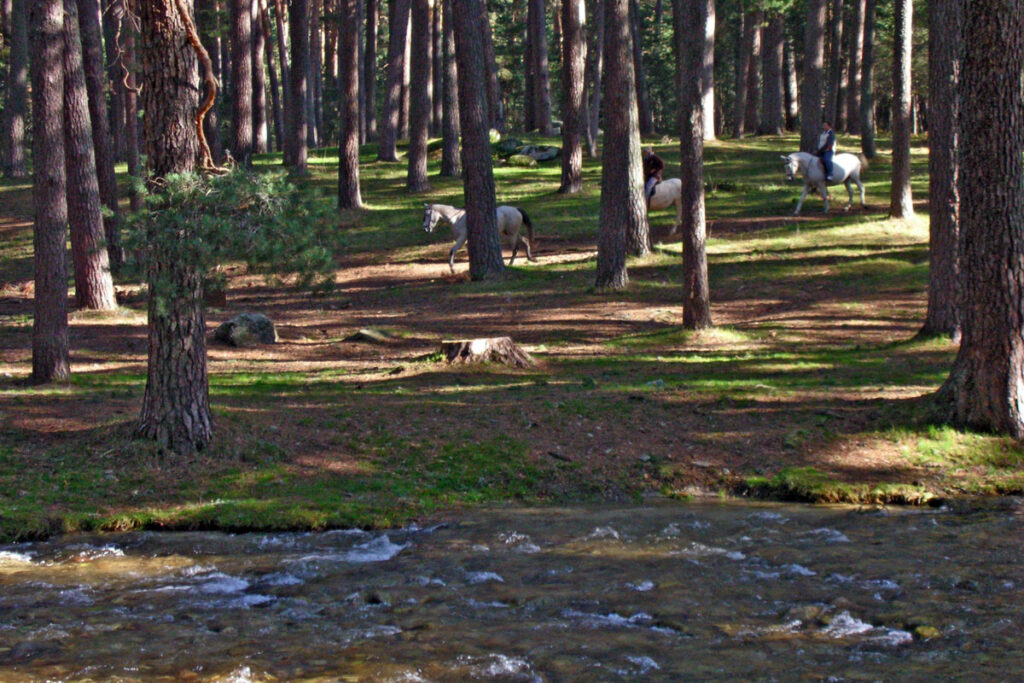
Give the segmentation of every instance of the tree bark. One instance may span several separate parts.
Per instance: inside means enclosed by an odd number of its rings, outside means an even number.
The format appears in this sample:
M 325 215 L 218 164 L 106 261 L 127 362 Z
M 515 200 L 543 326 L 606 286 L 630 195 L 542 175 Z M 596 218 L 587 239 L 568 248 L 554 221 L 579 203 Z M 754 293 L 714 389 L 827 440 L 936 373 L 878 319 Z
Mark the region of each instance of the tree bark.
M 405 67 L 405 47 L 410 9 L 410 0 L 391 0 L 391 13 L 389 27 L 389 37 L 388 60 L 384 106 L 380 123 L 380 136 L 378 152 L 378 159 L 382 161 L 397 161 L 397 145 L 399 121 L 402 93 L 402 80 Z
M 411 74 L 411 39 L 409 33 L 411 26 L 411 15 L 407 23 L 407 31 L 404 45 L 405 47 L 404 66 L 402 76 L 401 95 L 399 113 L 399 120 L 397 138 L 400 140 L 407 140 L 409 135 L 410 82 Z
M 825 118 L 832 122 L 834 128 L 838 130 L 842 129 L 841 106 L 841 91 L 843 67 L 842 60 L 843 16 L 843 0 L 832 0 L 830 28 L 829 55 L 829 76 L 824 114 Z
M 429 87 L 432 67 L 430 29 L 430 0 L 412 0 L 411 60 L 410 123 L 410 135 L 408 157 L 407 190 L 412 193 L 420 193 L 430 189 L 427 174 L 427 149 L 431 112 Z
M 760 94 L 760 71 L 762 59 L 762 43 L 761 39 L 763 19 L 763 12 L 759 9 L 751 10 L 751 32 L 748 57 L 749 63 L 746 73 L 746 91 L 744 119 L 744 129 L 751 133 L 757 133 L 759 124 Z
M 453 20 L 457 58 L 460 124 L 462 132 L 462 158 L 470 269 L 470 275 L 473 280 L 497 279 L 505 276 L 505 268 L 496 226 L 496 207 L 489 135 L 486 90 L 486 67 L 480 28 L 483 11 L 482 0 L 453 0 Z
M 63 58 L 64 66 L 64 159 L 66 171 L 67 204 L 73 256 L 76 306 L 80 309 L 99 310 L 112 310 L 117 308 L 106 247 L 99 186 L 97 174 L 82 49 L 79 30 L 78 8 L 75 0 L 63 0 L 64 10 L 63 34 L 64 44 Z
M 31 52 L 30 62 L 33 121 L 33 201 L 35 217 L 34 236 L 34 272 L 35 280 L 31 383 L 44 383 L 66 380 L 70 374 L 67 305 L 67 282 L 65 256 L 67 212 L 64 150 L 63 73 L 63 37 L 64 9 L 62 0 L 33 0 L 27 7 Z
M 310 55 L 309 92 L 308 101 L 310 108 L 308 119 L 309 125 L 307 130 L 310 147 L 317 148 L 324 145 L 323 97 L 323 52 L 322 29 L 323 0 L 313 0 L 311 8 L 310 23 Z
M 254 154 L 266 154 L 269 150 L 268 135 L 266 65 L 265 59 L 267 42 L 260 16 L 260 0 L 248 0 L 250 7 L 250 17 L 252 41 L 252 52 L 251 56 L 252 74 L 252 148 Z
M 761 122 L 758 128 L 759 133 L 770 135 L 781 135 L 784 127 L 783 118 L 783 72 L 785 29 L 785 23 L 782 14 L 772 16 L 765 28 L 762 53 L 763 75 L 763 96 Z
M 587 117 L 586 128 L 588 156 L 593 158 L 597 157 L 602 90 L 603 59 L 604 49 L 604 0 L 596 0 L 591 44 L 588 49 L 587 73 L 586 80 L 590 89 L 590 95 L 587 101 Z
M 964 427 L 1008 434 L 1017 439 L 1024 439 L 1024 238 L 1024 163 L 1020 151 L 1024 145 L 1024 94 L 1021 87 L 1021 75 L 1024 70 L 1024 34 L 1019 23 L 1024 11 L 1023 0 L 973 0 L 964 3 L 964 48 L 961 84 L 963 101 L 986 106 L 962 106 L 960 113 L 961 152 L 960 197 L 960 247 L 963 289 L 961 299 L 963 333 L 959 353 L 939 397 L 950 401 L 952 423 Z
M 533 101 L 536 128 L 541 135 L 550 136 L 554 134 L 551 109 L 549 69 L 546 34 L 546 0 L 529 0 L 528 24 L 529 28 L 532 60 L 530 66 L 532 71 Z
M 443 99 L 442 94 L 443 84 L 443 55 L 442 6 L 441 0 L 431 0 L 431 45 L 432 67 L 430 97 L 432 107 L 431 118 L 431 136 L 440 136 L 443 126 Z
M 864 37 L 864 17 L 866 0 L 851 0 L 851 22 L 848 32 L 849 41 L 848 48 L 847 70 L 848 74 L 846 117 L 846 131 L 853 135 L 859 135 L 861 131 L 861 77 Z
M 603 147 L 603 158 L 596 285 L 597 289 L 620 290 L 628 286 L 627 253 L 642 255 L 648 250 L 648 234 L 643 187 L 640 140 L 628 15 L 628 0 L 608 0 L 605 4 L 605 48 L 607 95 L 605 102 L 605 143 Z
M 911 95 L 912 0 L 894 0 L 895 13 L 894 17 L 892 131 L 892 171 L 890 217 L 907 219 L 914 215 L 911 187 L 910 145 L 911 125 Z
M 641 135 L 653 135 L 654 131 L 653 117 L 651 111 L 643 58 L 643 43 L 638 0 L 629 0 L 629 16 L 632 42 L 634 75 L 637 94 L 637 101 L 639 121 L 639 128 Z
M 444 40 L 444 53 L 443 102 L 443 143 L 440 175 L 447 177 L 458 177 L 461 173 L 460 148 L 460 130 L 458 99 L 458 74 L 456 61 L 452 11 L 452 0 L 439 0 L 443 5 L 443 22 L 442 29 Z
M 258 17 L 264 38 L 265 62 L 269 79 L 269 84 L 271 96 L 271 106 L 273 122 L 273 137 L 275 151 L 283 151 L 283 137 L 284 125 L 280 83 L 274 57 L 272 34 L 268 8 L 265 0 L 257 0 L 259 7 Z
M 290 84 L 286 98 L 285 114 L 286 134 L 284 152 L 284 164 L 292 168 L 293 172 L 303 175 L 307 173 L 308 148 L 307 133 L 308 122 L 307 113 L 307 96 L 309 65 L 309 0 L 289 0 L 289 33 L 291 52 L 289 71 Z
M 366 129 L 366 139 L 371 142 L 377 138 L 376 78 L 377 74 L 377 41 L 378 23 L 377 19 L 378 5 L 377 0 L 366 0 L 366 18 L 363 84 L 366 108 L 364 114 Z
M 121 61 L 123 65 L 128 65 L 122 78 L 118 81 L 122 96 L 124 111 L 124 120 L 125 154 L 128 172 L 133 178 L 141 178 L 143 174 L 141 163 L 138 116 L 138 91 L 136 77 L 137 72 L 136 37 L 135 31 L 127 30 L 123 33 Z M 144 203 L 142 194 L 135 190 L 133 185 L 129 190 L 130 207 L 132 212 L 142 211 Z
M 562 58 L 563 80 L 563 114 L 562 137 L 563 143 L 560 193 L 576 193 L 582 189 L 582 153 L 581 140 L 585 123 L 583 117 L 584 77 L 586 54 L 586 46 L 584 33 L 585 17 L 585 0 L 562 0 L 563 53 Z
M 714 71 L 715 61 L 714 57 L 715 47 L 716 15 L 715 0 L 702 0 L 702 18 L 703 24 L 701 28 L 703 34 L 702 61 L 700 74 L 702 94 L 703 122 L 702 126 L 704 141 L 716 139 L 715 115 L 715 90 Z
M 825 0 L 807 0 L 805 35 L 804 75 L 800 103 L 801 136 L 800 149 L 806 151 L 816 151 L 822 116 L 822 89 L 824 49 L 824 36 L 826 17 L 826 7 Z
M 490 19 L 487 7 L 487 0 L 482 0 L 482 11 L 480 16 L 484 55 L 485 60 L 488 113 L 488 126 L 500 132 L 505 132 L 507 125 L 499 77 Z
M 928 303 L 925 322 L 920 333 L 927 335 L 945 334 L 959 342 L 960 330 L 957 290 L 961 280 L 958 249 L 960 202 L 957 185 L 959 172 L 959 139 L 956 128 L 960 108 L 959 89 L 962 41 L 963 0 L 932 0 L 929 6 L 929 103 L 928 111 L 930 236 L 930 258 Z
M 785 126 L 786 130 L 795 131 L 799 120 L 799 100 L 796 63 L 792 41 L 787 35 L 784 41 L 784 60 L 783 64 L 784 78 Z
M 131 22 L 123 21 L 126 11 L 125 0 L 103 0 L 102 26 L 108 78 L 112 86 L 110 97 L 109 118 L 111 134 L 114 144 L 115 160 L 127 160 L 126 134 L 127 115 L 123 88 L 120 82 L 128 77 L 123 54 L 118 53 L 124 38 L 133 33 Z M 118 40 L 119 35 L 123 38 Z
M 231 79 L 232 91 L 231 152 L 237 162 L 246 166 L 250 165 L 253 152 L 253 53 L 251 0 L 230 0 L 231 20 Z
M 735 77 L 733 111 L 733 134 L 735 138 L 742 139 L 747 134 L 745 113 L 748 92 L 747 85 L 747 73 L 750 66 L 750 53 L 753 40 L 753 24 L 751 11 L 742 12 L 741 31 L 737 44 L 737 52 L 735 68 Z
M 441 342 L 441 350 L 449 364 L 469 364 L 497 362 L 512 367 L 525 368 L 535 365 L 532 357 L 519 346 L 510 337 L 496 337 L 494 338 L 485 338 L 454 340 L 445 340 Z
M 114 157 L 105 96 L 105 75 L 102 43 L 101 8 L 98 0 L 78 0 L 79 24 L 83 54 L 83 62 L 88 93 L 89 109 L 97 175 L 101 199 L 107 210 L 107 215 L 103 218 L 105 241 L 111 269 L 116 273 L 123 260 L 119 230 L 120 211 L 114 165 Z
M 28 94 L 29 51 L 28 10 L 37 0 L 14 0 L 12 6 L 10 48 L 10 61 L 5 83 L 7 90 L 3 114 L 2 145 L 3 176 L 9 178 L 23 178 L 29 176 L 25 155 L 25 134 Z
M 341 209 L 361 208 L 359 156 L 359 77 L 358 48 L 360 28 L 359 15 L 359 0 L 341 0 L 341 20 L 339 26 L 339 65 L 340 127 L 338 204 Z
M 706 24 L 706 5 L 685 0 L 674 0 L 674 36 L 676 47 L 676 81 L 681 100 L 680 119 L 681 184 L 683 248 L 683 279 L 684 283 L 683 326 L 687 329 L 704 329 L 712 326 L 706 246 L 706 230 L 703 173 L 704 123 L 703 95 L 700 76 L 703 68 L 703 45 L 693 37 L 699 36 Z
M 874 97 L 873 86 L 874 54 L 874 40 L 876 17 L 876 0 L 866 0 L 865 7 L 861 88 L 861 107 L 860 111 L 861 135 L 861 150 L 866 158 L 871 159 L 876 157 L 875 132 Z
M 281 66 L 281 80 L 283 103 L 283 113 L 285 124 L 285 135 L 289 134 L 287 107 L 292 100 L 291 93 L 290 46 L 288 40 L 290 33 L 290 29 L 286 24 L 286 18 L 284 0 L 274 0 L 275 14 L 275 22 L 277 29 L 277 43 L 279 59 Z M 288 144 L 286 140 L 282 145 L 287 155 Z
M 203 449 L 212 439 L 212 418 L 209 407 L 202 273 L 194 266 L 164 258 L 157 252 L 150 259 L 147 278 L 149 286 L 149 351 L 147 381 L 137 432 L 141 437 L 155 440 L 170 450 L 180 453 Z M 194 114 L 198 104 L 199 83 L 196 57 L 185 37 L 185 26 L 173 0 L 148 0 L 136 3 L 141 26 L 142 97 L 145 149 L 152 181 L 169 174 L 195 171 L 197 163 L 198 142 L 194 127 Z M 192 0 L 181 0 L 190 11 Z M 150 244 L 159 244 L 160 238 L 154 237 Z
M 222 83 L 223 73 L 220 63 L 218 46 L 220 29 L 219 14 L 215 0 L 195 0 L 195 20 L 201 42 L 210 55 L 214 70 L 214 74 L 218 84 Z M 203 130 L 211 153 L 212 161 L 216 164 L 222 164 L 224 159 L 224 151 L 220 131 L 218 111 L 218 107 L 214 106 L 205 115 L 203 121 Z

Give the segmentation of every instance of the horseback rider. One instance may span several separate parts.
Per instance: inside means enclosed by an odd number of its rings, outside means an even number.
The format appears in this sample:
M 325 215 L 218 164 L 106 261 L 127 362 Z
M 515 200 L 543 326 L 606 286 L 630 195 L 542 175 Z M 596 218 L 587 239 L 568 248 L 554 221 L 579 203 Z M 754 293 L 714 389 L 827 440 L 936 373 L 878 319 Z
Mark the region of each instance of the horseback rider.
M 824 120 L 822 124 L 823 131 L 819 137 L 818 146 L 816 155 L 820 157 L 822 161 L 824 169 L 826 181 L 831 180 L 833 171 L 833 159 L 835 148 L 835 134 L 830 121 Z
M 665 167 L 663 160 L 655 154 L 652 147 L 647 147 L 643 149 L 643 169 L 645 184 L 645 198 L 649 209 L 650 207 L 650 201 L 654 194 L 657 184 L 662 181 L 662 172 Z

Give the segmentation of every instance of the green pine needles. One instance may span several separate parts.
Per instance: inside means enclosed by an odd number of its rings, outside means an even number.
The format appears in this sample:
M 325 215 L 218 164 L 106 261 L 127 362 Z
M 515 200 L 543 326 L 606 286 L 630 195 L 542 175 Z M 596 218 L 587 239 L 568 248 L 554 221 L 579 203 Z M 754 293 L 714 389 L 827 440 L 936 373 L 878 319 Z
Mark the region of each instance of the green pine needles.
M 336 265 L 334 255 L 342 243 L 326 203 L 290 182 L 284 173 L 254 173 L 236 170 L 224 175 L 206 176 L 192 173 L 169 175 L 146 196 L 147 209 L 129 219 L 126 245 L 129 265 L 136 274 L 144 273 L 156 296 L 157 307 L 162 308 L 171 299 L 195 293 L 182 290 L 182 273 L 192 273 L 202 278 L 203 287 L 208 290 L 223 287 L 223 278 L 217 268 L 228 263 L 241 263 L 251 272 L 263 273 L 276 284 L 288 280 L 301 289 L 324 293 L 333 287 Z

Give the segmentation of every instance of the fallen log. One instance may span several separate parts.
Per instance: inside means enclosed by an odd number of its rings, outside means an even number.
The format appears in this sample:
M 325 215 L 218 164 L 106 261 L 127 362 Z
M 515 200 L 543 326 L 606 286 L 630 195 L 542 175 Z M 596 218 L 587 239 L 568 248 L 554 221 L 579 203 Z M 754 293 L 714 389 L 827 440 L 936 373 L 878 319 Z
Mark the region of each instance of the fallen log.
M 509 337 L 497 337 L 457 340 L 446 340 L 441 342 L 441 351 L 449 364 L 463 364 L 495 362 L 514 367 L 522 368 L 531 366 L 535 363 L 531 356 L 520 347 Z

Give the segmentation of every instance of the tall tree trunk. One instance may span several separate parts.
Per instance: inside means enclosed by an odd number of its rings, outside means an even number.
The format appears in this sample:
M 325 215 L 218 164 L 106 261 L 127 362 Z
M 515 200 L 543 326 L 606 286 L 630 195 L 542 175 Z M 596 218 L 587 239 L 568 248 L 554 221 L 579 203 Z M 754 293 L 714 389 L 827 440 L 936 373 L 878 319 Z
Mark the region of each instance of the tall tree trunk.
M 149 263 L 149 350 L 147 383 L 136 433 L 144 438 L 153 439 L 174 452 L 186 452 L 203 449 L 212 439 L 212 419 L 209 403 L 205 333 L 205 317 L 202 302 L 202 273 L 193 265 L 177 262 L 155 253 Z M 169 174 L 195 171 L 199 146 L 193 118 L 198 104 L 199 83 L 196 57 L 185 37 L 185 26 L 173 0 L 147 0 L 136 4 L 141 26 L 142 100 L 145 148 L 152 178 L 157 179 Z M 192 0 L 179 0 L 191 11 Z M 159 244 L 161 238 L 153 238 L 151 244 Z
M 357 45 L 359 99 L 359 139 L 360 145 L 366 144 L 368 140 L 367 111 L 367 88 L 364 79 L 366 72 L 366 54 L 365 37 L 362 31 L 362 26 L 365 19 L 366 5 L 365 0 L 358 0 L 358 20 L 361 28 Z
M 930 235 L 930 258 L 928 303 L 925 322 L 920 333 L 927 335 L 947 334 L 955 341 L 959 341 L 960 327 L 957 292 L 961 280 L 958 249 L 960 202 L 957 185 L 959 172 L 959 139 L 956 128 L 960 108 L 959 91 L 962 44 L 963 0 L 932 0 L 929 6 L 929 104 L 928 110 Z
M 458 74 L 456 60 L 452 11 L 453 0 L 439 0 L 443 6 L 443 12 L 444 62 L 445 70 L 443 80 L 443 143 L 440 175 L 447 177 L 458 177 L 461 173 L 460 147 L 459 143 L 461 133 L 458 103 Z
M 106 247 L 99 186 L 97 174 L 82 49 L 79 30 L 78 8 L 75 0 L 63 0 L 65 16 L 63 26 L 64 50 L 64 147 L 66 174 L 67 207 L 73 255 L 76 305 L 79 309 L 112 310 L 117 308 Z
M 653 117 L 651 111 L 643 59 L 643 43 L 638 0 L 629 0 L 629 16 L 632 42 L 634 75 L 637 92 L 637 101 L 639 121 L 639 127 L 641 135 L 652 135 L 654 131 Z
M 487 0 L 481 0 L 482 10 L 480 17 L 484 54 L 489 127 L 505 133 L 507 126 L 500 82 L 498 76 L 498 69 L 489 14 L 487 8 Z
M 265 52 L 264 56 L 270 86 L 274 146 L 275 150 L 280 152 L 283 148 L 283 132 L 284 128 L 283 111 L 281 101 L 281 92 L 277 69 L 275 65 L 271 27 L 266 0 L 257 0 L 259 13 L 258 17 L 264 38 L 263 43 Z
M 431 122 L 431 135 L 435 137 L 441 135 L 443 124 L 443 99 L 442 94 L 443 84 L 443 54 L 442 7 L 441 0 L 431 0 L 431 39 L 432 71 L 430 96 L 432 105 Z
M 1007 434 L 1019 440 L 1024 438 L 1024 249 L 1024 164 L 1020 151 L 1024 145 L 1024 94 L 1020 85 L 1024 67 L 1024 35 L 1019 22 L 1024 13 L 1023 0 L 972 0 L 964 3 L 964 51 L 961 84 L 963 101 L 986 106 L 963 106 L 960 113 L 961 148 L 960 204 L 961 305 L 963 333 L 959 353 L 940 396 L 950 400 L 951 418 L 956 425 Z
M 829 51 L 828 80 L 824 116 L 832 123 L 834 128 L 838 130 L 842 128 L 841 111 L 841 92 L 843 68 L 842 59 L 843 19 L 843 0 L 831 0 L 831 6 Z
M 309 121 L 310 145 L 316 148 L 325 144 L 323 112 L 324 108 L 323 93 L 323 51 L 322 28 L 323 0 L 313 0 L 311 11 L 310 24 L 310 100 L 311 108 Z
M 892 157 L 892 171 L 890 216 L 894 218 L 911 218 L 914 214 L 911 187 L 910 143 L 911 127 L 911 98 L 912 0 L 894 0 L 893 86 Z
M 106 104 L 104 59 L 102 43 L 101 8 L 98 0 L 78 0 L 79 23 L 88 100 L 97 175 L 101 200 L 108 210 L 103 219 L 105 242 L 111 268 L 115 273 L 119 268 L 123 259 L 119 229 L 120 210 L 118 200 L 118 191 L 115 175 L 113 150 Z
M 123 57 L 119 52 L 120 46 L 123 41 L 118 39 L 118 35 L 125 36 L 134 32 L 130 21 L 124 21 L 125 9 L 125 0 L 103 0 L 103 9 L 102 20 L 108 79 L 113 86 L 110 98 L 109 119 L 114 148 L 115 159 L 126 160 L 126 135 L 125 126 L 127 122 L 126 104 L 124 100 L 124 89 L 118 84 L 128 76 Z
M 506 271 L 497 230 L 495 191 L 489 136 L 486 90 L 486 67 L 480 27 L 484 9 L 482 0 L 453 0 L 453 20 L 457 58 L 460 124 L 462 132 L 462 158 L 470 272 L 472 280 L 496 279 L 504 277 Z
M 533 54 L 534 50 L 533 32 L 530 22 L 531 16 L 529 7 L 531 0 L 523 0 L 525 11 L 526 20 L 523 25 L 522 41 L 523 49 L 523 81 L 524 85 L 523 102 L 523 131 L 528 132 L 537 129 L 537 115 L 535 109 L 536 96 L 535 98 L 534 71 L 533 65 L 535 61 Z
M 533 100 L 536 127 L 542 136 L 550 136 L 554 134 L 551 109 L 549 70 L 547 49 L 546 30 L 546 0 L 529 0 L 528 24 L 531 35 L 531 42 L 533 62 L 530 66 L 533 75 L 532 80 L 534 89 Z
M 306 107 L 309 69 L 309 0 L 289 0 L 289 33 L 291 52 L 289 68 L 290 83 L 285 109 L 286 137 L 285 136 L 284 163 L 292 168 L 294 172 L 303 175 L 307 173 L 308 146 L 307 135 L 308 120 Z
M 700 74 L 702 95 L 703 122 L 702 127 L 704 141 L 716 139 L 715 112 L 715 90 L 714 71 L 715 61 L 714 57 L 715 47 L 716 15 L 715 0 L 701 0 L 703 3 L 701 16 L 703 24 L 700 30 L 703 34 L 702 61 Z
M 218 52 L 220 25 L 217 4 L 214 0 L 195 0 L 195 20 L 199 34 L 200 40 L 204 47 L 209 52 L 214 69 L 215 78 L 221 83 L 222 74 Z M 217 164 L 223 163 L 224 153 L 218 122 L 218 107 L 214 106 L 206 114 L 203 121 L 204 134 L 211 152 L 212 161 Z
M 64 9 L 62 0 L 33 0 L 27 7 L 31 52 L 30 62 L 33 123 L 32 147 L 33 155 L 34 253 L 35 290 L 32 341 L 32 384 L 66 380 L 70 373 L 67 304 L 67 280 L 65 258 L 67 213 L 64 150 L 63 75 L 63 34 Z
M 9 178 L 22 178 L 28 176 L 25 153 L 26 104 L 28 100 L 29 44 L 28 35 L 28 9 L 37 0 L 14 0 L 12 5 L 10 49 L 10 61 L 5 84 L 7 89 L 2 124 L 2 150 L 3 176 Z
M 125 73 L 118 82 L 124 108 L 124 120 L 125 154 L 128 172 L 133 178 L 141 178 L 143 174 L 141 166 L 138 113 L 138 90 L 136 76 L 137 70 L 136 47 L 136 32 L 131 29 L 123 31 L 120 61 Z M 134 184 L 129 190 L 130 207 L 132 212 L 138 212 L 143 209 L 144 203 L 142 194 L 134 189 Z
M 800 149 L 806 151 L 816 151 L 822 116 L 822 91 L 824 48 L 824 37 L 826 18 L 826 0 L 807 0 L 805 35 L 804 75 L 801 96 L 801 132 Z
M 701 77 L 704 60 L 704 50 L 699 37 L 706 25 L 707 5 L 687 0 L 674 0 L 673 5 L 676 66 L 676 82 L 680 95 L 680 125 L 681 179 L 684 299 L 683 306 L 683 326 L 687 329 L 704 329 L 712 326 L 707 259 L 703 169 L 704 113 Z
M 858 136 L 861 132 L 860 110 L 861 106 L 861 74 L 864 39 L 864 17 L 866 0 L 851 0 L 851 23 L 848 30 L 847 86 L 846 127 L 847 132 Z
M 430 0 L 412 0 L 411 63 L 410 139 L 408 157 L 407 190 L 412 193 L 420 193 L 430 189 L 427 174 L 427 149 L 431 112 L 429 86 L 431 78 L 432 60 L 430 54 L 431 47 L 430 20 Z
M 586 47 L 584 31 L 585 19 L 585 0 L 562 0 L 563 51 L 562 55 L 563 87 L 563 116 L 562 135 L 563 143 L 560 193 L 576 193 L 582 189 L 582 155 L 581 140 L 585 123 L 583 117 L 584 75 L 586 56 Z
M 594 5 L 595 10 L 591 38 L 591 42 L 588 48 L 588 56 L 586 70 L 586 81 L 590 90 L 589 96 L 587 100 L 586 123 L 586 133 L 588 152 L 588 156 L 592 158 L 597 157 L 602 91 L 603 57 L 604 49 L 604 0 L 595 0 Z
M 407 33 L 405 45 L 405 58 L 402 82 L 401 99 L 401 106 L 399 112 L 399 127 L 398 138 L 401 140 L 407 140 L 409 136 L 410 83 L 411 75 L 411 36 Z M 411 15 L 408 22 L 411 31 Z
M 377 138 L 376 87 L 377 63 L 377 19 L 378 5 L 377 0 L 366 0 L 366 16 L 363 82 L 365 109 L 364 115 L 366 130 L 366 139 L 371 142 Z
M 760 96 L 760 71 L 762 58 L 761 54 L 762 48 L 761 41 L 763 18 L 763 13 L 760 9 L 751 10 L 751 32 L 748 56 L 749 64 L 746 73 L 747 77 L 746 84 L 747 93 L 745 98 L 744 125 L 745 130 L 751 133 L 757 133 L 759 122 Z
M 762 57 L 763 71 L 763 91 L 762 114 L 759 132 L 768 135 L 781 135 L 783 131 L 783 70 L 785 30 L 785 21 L 782 15 L 776 14 L 769 21 L 764 30 Z
M 874 62 L 874 39 L 876 19 L 876 0 L 866 0 L 865 7 L 861 88 L 861 107 L 860 111 L 861 129 L 861 150 L 866 158 L 871 159 L 876 157 L 873 78 Z
M 747 73 L 750 67 L 750 55 L 753 42 L 753 21 L 752 12 L 747 11 L 742 14 L 741 33 L 737 45 L 737 52 L 735 68 L 735 77 L 733 117 L 733 133 L 735 138 L 740 139 L 747 135 L 746 122 L 746 100 L 748 95 L 747 82 Z
M 251 12 L 251 0 L 231 0 L 231 74 L 232 96 L 231 139 L 231 151 L 236 161 L 246 166 L 250 165 L 253 151 L 253 50 Z
M 796 131 L 799 115 L 799 100 L 796 63 L 792 39 L 787 35 L 784 40 L 784 53 L 783 72 L 785 112 L 785 128 L 789 131 Z
M 273 0 L 275 9 L 275 22 L 277 30 L 277 43 L 279 59 L 281 66 L 281 80 L 283 103 L 283 109 L 285 125 L 285 135 L 289 133 L 287 108 L 292 101 L 291 90 L 290 47 L 289 42 L 290 28 L 287 24 L 287 20 L 285 8 L 285 0 Z M 283 147 L 287 155 L 288 143 L 284 142 Z
M 265 58 L 267 41 L 260 18 L 260 0 L 249 0 L 252 32 L 252 119 L 253 153 L 264 154 L 269 151 L 267 111 L 267 98 L 266 68 Z
M 390 9 L 388 61 L 385 91 L 385 98 L 380 125 L 380 137 L 378 153 L 378 159 L 382 161 L 397 161 L 397 142 L 399 130 L 399 115 L 401 106 L 403 73 L 405 69 L 406 40 L 410 9 L 410 0 L 390 0 Z
M 360 29 L 359 14 L 359 0 L 341 0 L 339 31 L 339 98 L 340 120 L 338 205 L 342 210 L 362 207 L 359 179 L 359 73 L 358 50 Z
M 648 251 L 648 229 L 642 179 L 640 139 L 628 14 L 628 0 L 608 0 L 605 4 L 605 49 L 607 96 L 605 100 L 605 141 L 603 153 L 596 287 L 600 289 L 618 290 L 628 286 L 627 254 L 642 255 Z

